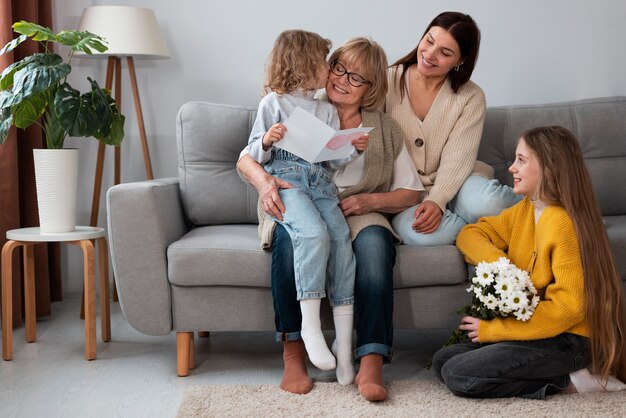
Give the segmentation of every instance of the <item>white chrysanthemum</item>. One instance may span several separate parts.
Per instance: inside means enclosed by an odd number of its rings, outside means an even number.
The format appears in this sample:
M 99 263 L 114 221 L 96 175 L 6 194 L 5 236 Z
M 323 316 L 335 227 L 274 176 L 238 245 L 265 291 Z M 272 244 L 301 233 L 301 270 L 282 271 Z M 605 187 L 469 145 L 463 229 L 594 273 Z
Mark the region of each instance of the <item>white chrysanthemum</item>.
M 513 312 L 519 311 L 528 307 L 529 303 L 528 297 L 523 291 L 519 290 L 514 290 L 507 295 L 507 305 L 511 308 Z
M 511 313 L 512 311 L 511 307 L 510 307 L 508 299 L 498 299 L 497 304 L 497 308 L 500 314 L 504 315 L 505 316 Z
M 479 263 L 476 269 L 476 276 L 472 280 L 473 283 L 480 286 L 486 286 L 492 283 L 494 279 L 494 275 L 493 274 L 492 269 L 489 264 L 485 263 Z
M 528 308 L 524 308 L 520 310 L 513 313 L 515 314 L 516 319 L 521 321 L 525 321 L 529 320 L 532 315 L 534 311 Z
M 498 302 L 497 298 L 493 295 L 491 294 L 487 294 L 482 301 L 485 306 L 492 311 L 498 308 Z
M 538 295 L 534 295 L 532 298 L 531 302 L 531 306 L 533 310 L 534 312 L 534 310 L 537 306 L 540 300 L 540 297 Z
M 495 288 L 495 292 L 500 295 L 503 299 L 507 297 L 509 293 L 515 291 L 515 286 L 514 282 L 511 278 L 503 277 L 498 277 L 494 286 Z

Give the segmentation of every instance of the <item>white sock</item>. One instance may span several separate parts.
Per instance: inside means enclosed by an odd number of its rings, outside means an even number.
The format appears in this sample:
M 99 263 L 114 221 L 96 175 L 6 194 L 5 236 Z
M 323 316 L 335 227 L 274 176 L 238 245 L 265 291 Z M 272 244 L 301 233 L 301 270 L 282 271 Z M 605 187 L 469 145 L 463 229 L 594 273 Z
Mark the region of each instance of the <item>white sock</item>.
M 304 342 L 307 353 L 311 362 L 317 367 L 322 370 L 333 370 L 336 366 L 336 362 L 334 357 L 328 348 L 321 329 L 320 308 L 321 299 L 308 299 L 300 301 L 300 305 L 302 314 L 302 324 L 301 335 Z
M 347 305 L 337 306 L 333 308 L 333 315 L 336 334 L 336 338 L 332 345 L 332 351 L 335 355 L 337 359 L 337 363 L 336 374 L 339 384 L 344 385 L 352 384 L 355 376 L 352 352 L 353 314 L 353 304 Z
M 585 393 L 602 392 L 606 390 L 607 392 L 620 391 L 626 389 L 626 385 L 614 376 L 609 376 L 608 380 L 606 383 L 606 388 L 604 388 L 601 380 L 598 376 L 591 374 L 587 368 L 585 368 L 574 372 L 570 373 L 570 378 L 578 393 Z

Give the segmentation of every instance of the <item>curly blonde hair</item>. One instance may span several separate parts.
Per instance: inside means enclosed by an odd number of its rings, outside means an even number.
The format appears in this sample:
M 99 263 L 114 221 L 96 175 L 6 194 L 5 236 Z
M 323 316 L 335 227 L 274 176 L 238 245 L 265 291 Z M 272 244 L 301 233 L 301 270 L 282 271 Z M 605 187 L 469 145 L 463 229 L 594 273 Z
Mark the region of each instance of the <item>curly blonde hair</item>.
M 326 39 L 315 33 L 302 30 L 286 30 L 279 35 L 275 42 L 266 67 L 266 74 L 263 92 L 265 94 L 273 91 L 278 94 L 290 93 L 301 88 L 310 89 L 313 81 L 317 81 L 319 67 L 325 63 L 332 44 L 330 40 Z

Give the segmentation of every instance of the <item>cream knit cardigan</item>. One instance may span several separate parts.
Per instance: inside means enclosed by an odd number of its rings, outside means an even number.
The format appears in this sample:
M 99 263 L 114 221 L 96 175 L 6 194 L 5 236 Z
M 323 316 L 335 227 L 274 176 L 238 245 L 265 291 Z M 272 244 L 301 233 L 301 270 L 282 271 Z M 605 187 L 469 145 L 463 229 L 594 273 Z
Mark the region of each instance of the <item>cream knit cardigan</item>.
M 492 179 L 493 173 L 491 167 L 476 160 L 482 133 L 486 107 L 485 96 L 481 88 L 471 81 L 466 82 L 455 94 L 448 79 L 443 84 L 424 121 L 420 121 L 413 111 L 407 94 L 401 99 L 399 83 L 403 67 L 391 67 L 388 72 L 389 91 L 386 97 L 385 112 L 399 124 L 404 134 L 406 146 L 422 182 L 429 194 L 424 200 L 432 200 L 445 212 L 447 203 L 452 200 L 468 176 L 473 172 Z

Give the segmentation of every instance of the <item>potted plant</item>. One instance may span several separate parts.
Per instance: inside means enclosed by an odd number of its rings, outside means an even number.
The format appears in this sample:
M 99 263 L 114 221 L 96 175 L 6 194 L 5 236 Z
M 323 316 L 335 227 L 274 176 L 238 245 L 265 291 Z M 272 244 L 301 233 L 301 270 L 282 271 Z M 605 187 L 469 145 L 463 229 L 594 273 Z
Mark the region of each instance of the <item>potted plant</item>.
M 91 89 L 83 93 L 71 87 L 66 80 L 71 71 L 70 63 L 75 50 L 90 54 L 94 51 L 103 52 L 107 50 L 104 39 L 90 32 L 72 30 L 55 33 L 49 28 L 20 20 L 11 27 L 20 36 L 6 44 L 0 51 L 0 55 L 11 51 L 29 38 L 42 44 L 45 52 L 32 54 L 8 66 L 0 75 L 0 145 L 7 139 L 11 126 L 24 129 L 35 123 L 43 129 L 47 146 L 46 150 L 34 149 L 36 183 L 41 229 L 43 233 L 73 231 L 75 227 L 76 190 L 78 167 L 78 150 L 62 149 L 66 136 L 81 137 L 93 137 L 109 145 L 120 145 L 124 135 L 124 117 L 119 111 L 109 91 L 99 87 L 96 81 L 88 78 Z M 66 63 L 60 55 L 48 51 L 49 43 L 57 43 L 71 48 Z M 54 214 L 46 212 L 47 207 L 53 209 L 63 219 L 54 220 Z M 71 196 L 63 196 L 60 191 L 67 184 Z M 52 167 L 53 172 L 46 173 L 41 170 Z M 54 171 L 60 176 L 54 178 Z M 46 163 L 46 155 L 51 155 Z

